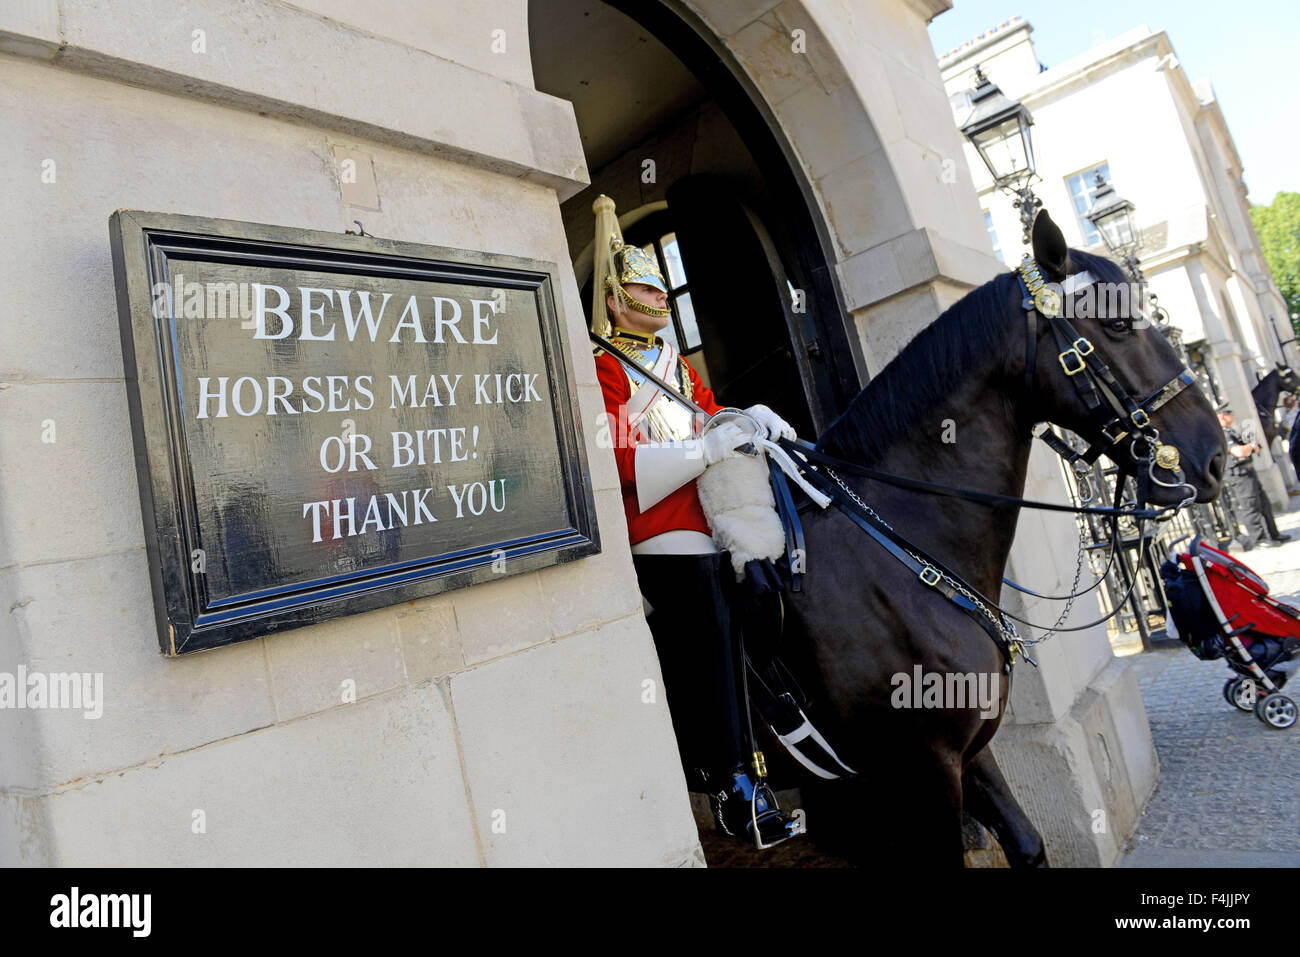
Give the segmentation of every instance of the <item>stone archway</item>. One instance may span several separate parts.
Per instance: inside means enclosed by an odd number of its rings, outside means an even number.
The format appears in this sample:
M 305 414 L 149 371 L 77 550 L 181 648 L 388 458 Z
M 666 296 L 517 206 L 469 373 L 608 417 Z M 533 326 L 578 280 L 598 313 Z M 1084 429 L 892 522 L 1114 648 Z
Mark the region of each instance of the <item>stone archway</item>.
M 960 137 L 953 125 L 919 7 L 932 17 L 950 5 L 942 0 L 923 4 L 883 3 L 854 7 L 815 0 L 792 0 L 718 4 L 696 0 L 665 0 L 654 7 L 672 13 L 709 43 L 720 64 L 737 74 L 797 173 L 806 202 L 819 220 L 818 229 L 835 273 L 845 311 L 853 317 L 851 332 L 861 381 L 883 366 L 916 331 L 972 287 L 989 279 L 1000 267 L 991 255 L 977 200 L 970 188 Z M 614 4 L 634 16 L 632 3 L 614 0 Z

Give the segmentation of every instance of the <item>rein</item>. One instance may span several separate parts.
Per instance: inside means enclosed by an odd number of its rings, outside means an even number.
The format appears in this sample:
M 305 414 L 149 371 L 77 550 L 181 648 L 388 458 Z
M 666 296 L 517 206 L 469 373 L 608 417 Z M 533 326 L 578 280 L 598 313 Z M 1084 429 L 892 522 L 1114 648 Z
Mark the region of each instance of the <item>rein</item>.
M 804 440 L 779 438 L 775 442 L 789 452 L 796 452 L 810 461 L 897 487 L 948 497 L 957 498 L 992 506 L 1016 506 L 1038 510 L 1113 517 L 1124 516 L 1146 520 L 1166 520 L 1173 517 L 1178 508 L 1141 509 L 1120 507 L 1076 506 L 1034 500 L 936 483 L 878 470 L 829 455 Z

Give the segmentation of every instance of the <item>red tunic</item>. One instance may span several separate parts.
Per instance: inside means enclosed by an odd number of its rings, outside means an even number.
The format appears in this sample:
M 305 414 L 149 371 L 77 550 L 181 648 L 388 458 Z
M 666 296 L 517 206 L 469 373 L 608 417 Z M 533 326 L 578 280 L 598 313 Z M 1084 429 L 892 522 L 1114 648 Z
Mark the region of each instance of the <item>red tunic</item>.
M 626 426 L 626 415 L 620 416 L 619 411 L 631 397 L 631 388 L 624 365 L 612 355 L 602 351 L 595 359 L 598 378 L 602 388 L 622 491 L 631 545 L 667 531 L 681 529 L 698 531 L 707 535 L 712 534 L 699 501 L 694 479 L 675 490 L 643 513 L 639 511 L 635 472 L 635 447 L 638 437 L 635 428 L 629 436 Z M 692 386 L 691 399 L 711 415 L 722 408 L 691 366 L 683 358 Z M 622 435 L 619 429 L 620 418 L 623 423 Z

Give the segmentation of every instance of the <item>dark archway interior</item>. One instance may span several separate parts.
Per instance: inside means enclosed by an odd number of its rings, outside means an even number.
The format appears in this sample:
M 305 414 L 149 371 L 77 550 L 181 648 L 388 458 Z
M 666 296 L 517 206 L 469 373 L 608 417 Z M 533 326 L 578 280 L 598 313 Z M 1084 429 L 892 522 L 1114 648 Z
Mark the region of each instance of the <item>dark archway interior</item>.
M 603 192 L 615 200 L 619 214 L 639 213 L 624 229 L 625 240 L 653 249 L 685 274 L 672 325 L 666 330 L 725 404 L 743 407 L 760 401 L 779 411 L 807 438 L 817 434 L 861 388 L 848 347 L 843 313 L 805 193 L 759 103 L 719 57 L 714 38 L 662 3 L 589 0 L 549 0 L 530 9 L 530 39 L 536 88 L 573 102 L 593 185 L 562 205 L 561 210 L 586 309 L 590 308 L 590 257 L 580 260 L 594 239 L 593 199 Z

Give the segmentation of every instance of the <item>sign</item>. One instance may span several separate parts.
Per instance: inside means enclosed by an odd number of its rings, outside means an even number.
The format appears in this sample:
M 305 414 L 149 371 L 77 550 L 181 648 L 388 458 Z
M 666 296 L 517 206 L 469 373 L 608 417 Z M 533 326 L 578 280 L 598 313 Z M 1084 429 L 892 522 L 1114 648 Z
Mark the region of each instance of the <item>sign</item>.
M 355 236 L 165 214 L 118 211 L 110 222 L 122 342 L 147 548 L 162 651 L 171 657 L 553 565 L 600 551 L 563 315 L 555 299 L 556 266 L 552 263 Z

